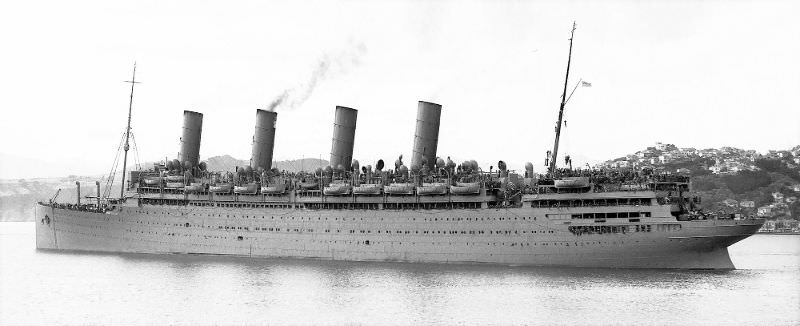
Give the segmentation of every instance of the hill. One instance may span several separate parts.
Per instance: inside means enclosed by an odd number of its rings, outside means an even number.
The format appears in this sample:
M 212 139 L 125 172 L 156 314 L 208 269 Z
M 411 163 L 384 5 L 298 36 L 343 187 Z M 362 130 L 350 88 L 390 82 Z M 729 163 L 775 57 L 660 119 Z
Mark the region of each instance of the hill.
M 302 169 L 308 171 L 312 171 L 318 167 L 326 166 L 330 163 L 326 160 L 322 160 L 314 158 L 307 158 L 303 159 L 287 160 L 274 162 L 273 167 L 282 170 L 290 172 L 298 172 Z M 237 166 L 241 167 L 249 165 L 249 160 L 242 160 L 234 158 L 228 155 L 210 157 L 206 160 L 209 171 L 227 171 L 234 172 Z
M 75 175 L 62 178 L 48 178 L 5 180 L 0 181 L 0 221 L 33 221 L 34 204 L 39 201 L 46 201 L 54 196 L 58 189 L 62 189 L 56 200 L 63 203 L 75 203 L 77 199 L 77 189 L 75 183 L 80 181 L 82 196 L 92 195 L 96 193 L 95 181 L 101 180 L 102 176 L 90 176 L 80 177 Z M 117 184 L 113 189 L 112 193 L 118 196 L 121 188 Z M 105 183 L 101 182 L 101 191 L 105 191 Z
M 597 167 L 634 168 L 650 167 L 658 171 L 687 173 L 693 177 L 693 189 L 701 195 L 704 201 L 703 206 L 708 210 L 749 215 L 758 215 L 770 218 L 782 218 L 799 219 L 800 210 L 800 145 L 787 150 L 772 150 L 764 154 L 732 147 L 699 150 L 692 148 L 680 148 L 671 144 L 658 143 L 654 146 L 601 164 Z
M 101 180 L 104 176 L 71 176 L 60 178 L 47 178 L 0 180 L 0 221 L 33 221 L 35 203 L 39 201 L 45 201 L 54 196 L 58 189 L 62 189 L 58 197 L 58 202 L 69 203 L 77 202 L 77 191 L 75 182 L 80 180 L 82 187 L 82 196 L 94 195 L 96 191 L 95 181 Z M 298 172 L 302 168 L 309 170 L 313 170 L 320 166 L 327 166 L 329 161 L 311 158 L 279 161 L 274 164 L 277 169 L 293 172 Z M 206 160 L 211 171 L 235 171 L 235 167 L 249 165 L 249 160 L 242 160 L 234 158 L 229 155 L 211 157 Z M 119 194 L 119 185 L 116 185 L 111 193 L 115 196 Z M 101 191 L 105 191 L 105 183 L 101 181 Z M 152 162 L 141 165 L 145 167 L 152 167 Z

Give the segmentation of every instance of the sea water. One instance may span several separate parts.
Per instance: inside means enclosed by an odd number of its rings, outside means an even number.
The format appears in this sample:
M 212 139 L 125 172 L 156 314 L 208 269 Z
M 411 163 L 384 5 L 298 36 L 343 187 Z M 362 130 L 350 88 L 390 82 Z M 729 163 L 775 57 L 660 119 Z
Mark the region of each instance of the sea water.
M 61 324 L 102 325 L 138 325 L 294 324 L 441 325 L 465 324 L 486 325 L 654 324 L 677 325 L 800 325 L 800 235 L 756 235 L 731 246 L 730 253 L 737 270 L 718 271 L 546 268 L 493 265 L 349 262 L 284 259 L 255 259 L 213 256 L 121 254 L 45 251 L 35 249 L 34 223 L 0 223 L 0 325 L 54 325 Z

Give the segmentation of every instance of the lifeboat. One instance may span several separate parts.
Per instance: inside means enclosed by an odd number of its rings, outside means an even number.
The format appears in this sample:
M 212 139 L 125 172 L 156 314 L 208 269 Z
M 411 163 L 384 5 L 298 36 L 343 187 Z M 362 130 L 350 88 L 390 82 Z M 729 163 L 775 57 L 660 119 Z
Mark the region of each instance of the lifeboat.
M 424 184 L 416 189 L 418 195 L 442 195 L 447 193 L 448 188 L 446 184 L 442 183 L 422 183 Z
M 187 193 L 193 193 L 202 192 L 204 189 L 204 185 L 201 183 L 191 183 L 191 184 L 184 187 L 184 191 Z
M 233 188 L 231 184 L 217 184 L 209 187 L 209 192 L 216 193 L 230 193 L 231 189 Z
M 176 189 L 185 187 L 183 182 L 166 182 L 166 188 L 174 188 Z
M 649 190 L 649 189 L 647 185 L 639 184 L 624 184 L 620 186 L 620 190 L 629 191 L 640 191 Z
M 480 193 L 480 186 L 478 182 L 471 183 L 467 183 L 457 182 L 455 186 L 450 186 L 450 190 L 452 194 L 461 195 L 474 195 Z
M 384 192 L 388 194 L 395 194 L 412 195 L 414 192 L 414 185 L 410 183 L 392 183 L 384 188 Z
M 165 177 L 165 178 L 167 182 L 183 182 L 184 180 L 184 176 L 180 175 L 169 175 Z
M 256 194 L 258 190 L 259 189 L 258 184 L 252 183 L 248 184 L 247 184 L 240 186 L 235 186 L 234 189 L 234 193 L 239 194 Z
M 318 183 L 316 182 L 303 182 L 301 183 L 300 184 L 300 188 L 304 190 L 308 190 L 317 189 L 318 187 Z
M 364 195 L 376 195 L 380 194 L 381 190 L 381 185 L 379 184 L 364 184 L 357 186 L 352 189 L 353 194 Z
M 285 193 L 286 189 L 286 188 L 285 184 L 282 183 L 278 184 L 261 186 L 261 193 L 266 194 L 280 194 Z
M 144 179 L 144 183 L 147 185 L 160 185 L 163 179 L 162 177 L 149 177 Z
M 346 195 L 350 193 L 351 189 L 350 185 L 341 183 L 343 184 L 332 184 L 326 187 L 324 187 L 323 192 L 324 195 Z
M 589 186 L 589 181 L 588 177 L 566 177 L 568 178 L 558 179 L 554 180 L 555 187 L 560 188 L 580 188 Z

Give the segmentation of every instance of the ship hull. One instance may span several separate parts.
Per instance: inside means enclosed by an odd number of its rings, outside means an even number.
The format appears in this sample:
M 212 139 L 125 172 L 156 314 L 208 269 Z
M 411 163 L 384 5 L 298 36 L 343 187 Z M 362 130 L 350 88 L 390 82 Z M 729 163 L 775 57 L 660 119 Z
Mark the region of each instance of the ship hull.
M 178 207 L 124 207 L 105 213 L 72 210 L 37 204 L 36 243 L 39 249 L 158 254 L 199 254 L 243 256 L 260 258 L 283 257 L 357 261 L 389 261 L 443 263 L 484 263 L 535 266 L 634 268 L 734 269 L 726 247 L 755 233 L 764 220 L 660 221 L 656 219 L 635 224 L 650 225 L 647 232 L 634 232 L 634 223 L 628 226 L 626 233 L 578 234 L 568 231 L 568 225 L 561 221 L 550 221 L 533 209 L 417 210 L 303 210 L 262 208 Z

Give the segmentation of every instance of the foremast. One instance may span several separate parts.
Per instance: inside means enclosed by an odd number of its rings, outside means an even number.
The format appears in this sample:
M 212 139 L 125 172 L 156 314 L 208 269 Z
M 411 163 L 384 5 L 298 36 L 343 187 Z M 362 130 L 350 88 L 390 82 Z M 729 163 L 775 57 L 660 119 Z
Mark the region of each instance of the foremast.
M 135 84 L 140 83 L 135 81 L 136 63 L 134 63 L 132 80 L 128 81 L 124 81 L 131 84 L 131 89 L 129 105 L 129 112 L 127 122 L 126 132 L 125 136 L 124 153 L 121 188 L 120 195 L 120 200 L 124 200 L 125 183 L 126 171 L 127 159 L 129 148 L 129 140 L 130 138 L 131 124 L 132 104 L 134 88 Z
M 571 61 L 571 56 L 574 34 L 576 27 L 575 21 L 573 23 L 573 27 L 571 32 L 569 52 L 568 61 L 565 80 L 558 118 L 558 120 L 555 133 L 556 132 L 553 150 L 549 158 L 549 170 L 550 174 L 554 174 L 556 169 L 556 165 L 560 136 L 563 120 L 563 113 L 567 99 L 566 95 Z

